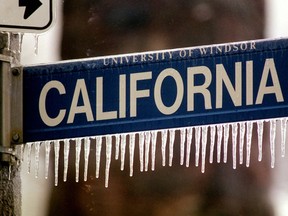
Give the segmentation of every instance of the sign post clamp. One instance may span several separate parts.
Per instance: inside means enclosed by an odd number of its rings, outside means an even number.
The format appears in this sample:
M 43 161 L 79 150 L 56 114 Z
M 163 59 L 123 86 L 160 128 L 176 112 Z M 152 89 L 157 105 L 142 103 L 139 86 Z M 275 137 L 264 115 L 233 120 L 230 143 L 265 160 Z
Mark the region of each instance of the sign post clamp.
M 22 102 L 23 104 L 22 95 L 22 71 L 21 67 L 12 67 L 13 58 L 18 58 L 12 55 L 12 51 L 7 48 L 8 43 L 4 46 L 0 43 L 0 84 L 0 145 L 1 161 L 4 162 L 13 163 L 18 160 L 16 154 L 14 146 L 16 144 L 21 144 L 23 141 L 23 129 Z M 8 34 L 1 34 L 0 37 L 2 42 L 8 41 Z M 17 35 L 11 39 L 13 40 L 17 40 Z

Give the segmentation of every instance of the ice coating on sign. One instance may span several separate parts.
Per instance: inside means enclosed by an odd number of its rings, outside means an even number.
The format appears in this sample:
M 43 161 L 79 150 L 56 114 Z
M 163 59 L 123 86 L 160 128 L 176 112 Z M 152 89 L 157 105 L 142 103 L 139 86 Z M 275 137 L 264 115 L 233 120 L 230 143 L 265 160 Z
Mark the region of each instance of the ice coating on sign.
M 257 125 L 258 141 L 258 161 L 261 161 L 262 159 L 262 151 L 263 135 L 263 126 L 264 122 L 263 120 L 259 120 L 258 122 L 257 120 Z M 282 120 L 281 121 L 282 123 Z
M 217 125 L 217 138 L 218 136 L 217 141 L 217 163 L 220 163 L 221 161 L 221 153 L 222 141 L 223 131 L 223 127 L 220 123 L 220 125 Z
M 242 164 L 243 164 L 243 156 L 244 142 L 244 138 L 245 134 L 246 126 L 245 122 L 240 122 L 240 136 L 239 151 L 239 163 Z
M 70 141 L 69 139 L 65 139 L 64 142 L 64 166 L 63 181 L 66 182 L 67 180 L 68 165 L 69 157 L 70 145 Z
M 106 160 L 105 177 L 105 186 L 107 189 L 109 182 L 109 175 L 111 159 L 112 149 L 112 137 L 113 136 L 110 135 L 106 136 Z
M 151 138 L 151 134 L 148 130 L 146 133 L 145 131 L 145 171 L 148 171 L 149 160 L 150 144 Z
M 236 169 L 237 163 L 237 144 L 238 128 L 238 123 L 233 123 L 232 126 L 232 151 L 233 165 L 233 169 Z
M 22 52 L 22 48 L 23 38 L 24 34 L 22 33 L 18 33 L 19 39 L 19 46 L 18 44 L 19 50 L 18 50 L 20 54 Z
M 32 143 L 27 143 L 27 163 L 28 171 L 26 172 L 30 173 L 31 169 L 31 157 Z
M 84 139 L 84 157 L 85 161 L 84 168 L 84 181 L 87 181 L 88 169 L 89 156 L 90 152 L 90 138 L 86 137 Z
M 196 141 L 195 144 L 195 166 L 198 167 L 199 165 L 199 161 L 200 149 L 200 145 L 201 131 L 201 127 L 196 127 L 195 134 L 196 132 L 195 137 Z
M 189 167 L 190 159 L 191 146 L 193 135 L 193 127 L 189 127 L 187 130 L 187 142 L 186 146 L 187 144 L 186 153 L 186 167 Z
M 39 163 L 40 147 L 40 142 L 35 142 L 34 146 L 35 150 L 35 178 L 38 178 L 39 168 Z
M 121 135 L 117 134 L 115 136 L 115 160 L 118 160 L 119 158 L 119 154 L 120 140 L 120 136 Z
M 151 170 L 154 171 L 155 169 L 155 163 L 156 151 L 157 135 L 158 131 L 153 131 L 151 132 L 152 136 L 152 144 L 151 148 L 152 146 L 151 153 Z
M 213 163 L 214 148 L 215 142 L 216 127 L 215 125 L 211 125 L 210 128 L 210 155 L 209 162 L 212 163 Z
M 80 156 L 81 150 L 82 138 L 78 138 L 74 141 L 76 141 L 76 149 L 75 154 L 76 152 L 75 159 L 76 157 L 75 162 L 75 167 L 76 171 L 75 180 L 77 182 L 79 182 L 79 176 Z
M 18 146 L 20 146 L 19 152 L 20 156 L 20 159 L 22 163 L 24 160 L 24 146 L 26 145 L 22 144 Z
M 161 147 L 162 157 L 162 166 L 165 166 L 166 164 L 166 152 L 167 138 L 168 130 L 163 130 L 161 131 L 162 143 Z
M 205 166 L 206 152 L 207 138 L 207 134 L 208 126 L 203 126 L 202 129 L 202 155 L 201 153 L 202 157 L 202 161 L 201 172 L 204 173 L 205 171 Z
M 227 163 L 227 157 L 228 147 L 229 131 L 229 124 L 225 124 L 224 127 L 224 155 L 223 162 L 226 163 Z
M 58 184 L 58 177 L 59 161 L 59 156 L 60 146 L 60 142 L 59 140 L 55 140 L 54 142 L 54 146 L 55 160 L 55 186 L 59 185 Z
M 96 175 L 95 173 L 96 178 L 99 178 L 100 164 L 101 155 L 102 143 L 102 138 L 101 136 L 97 136 L 96 139 Z
M 126 145 L 126 136 L 128 135 L 124 134 L 121 134 L 121 170 L 123 171 L 124 169 L 125 161 Z
M 285 155 L 285 150 L 286 136 L 287 126 L 287 122 L 288 118 L 282 118 L 281 121 L 281 156 L 284 157 Z
M 276 128 L 276 120 L 274 119 L 270 121 L 270 144 L 271 160 L 271 168 L 274 168 L 275 164 L 275 144 Z
M 173 158 L 174 147 L 175 133 L 175 129 L 169 129 L 169 166 L 172 166 Z
M 250 165 L 250 160 L 251 150 L 252 134 L 253 126 L 253 122 L 247 122 L 246 124 L 247 128 L 246 141 L 246 167 L 249 167 Z
M 144 132 L 140 132 L 139 135 L 139 155 L 140 167 L 140 171 L 143 172 L 144 170 L 144 139 L 145 141 L 144 136 Z
M 50 154 L 51 148 L 51 143 L 50 141 L 46 141 L 44 142 L 45 148 L 45 179 L 48 179 L 49 169 Z M 64 156 L 65 158 L 65 155 Z
M 130 166 L 130 175 L 132 178 L 133 174 L 133 170 L 134 158 L 135 142 L 135 133 L 133 133 L 129 135 L 129 150 Z
M 181 130 L 180 128 L 180 137 L 181 135 L 180 140 L 181 140 L 180 143 L 180 165 L 183 165 L 184 164 L 184 160 L 185 144 L 186 132 L 186 128 L 182 128 Z
M 34 34 L 34 53 L 37 57 L 38 53 L 39 45 L 38 46 L 39 42 L 39 34 Z
M 35 177 L 38 177 L 39 163 L 40 163 L 39 156 L 40 149 L 43 145 L 45 149 L 45 178 L 48 178 L 49 160 L 51 144 L 54 144 L 55 166 L 54 175 L 56 187 L 58 184 L 58 174 L 60 145 L 64 145 L 64 150 L 63 154 L 64 162 L 64 170 L 63 181 L 67 181 L 67 176 L 70 144 L 75 142 L 76 152 L 76 157 L 75 161 L 76 175 L 75 181 L 79 182 L 79 173 L 81 161 L 81 147 L 83 141 L 84 147 L 84 181 L 87 181 L 89 160 L 91 140 L 95 141 L 96 163 L 96 178 L 99 178 L 100 166 L 102 151 L 102 140 L 104 137 L 106 146 L 105 151 L 106 160 L 105 169 L 105 187 L 108 187 L 109 181 L 109 175 L 113 150 L 117 153 L 117 144 L 120 148 L 121 160 L 121 165 L 120 170 L 124 169 L 126 140 L 129 136 L 129 175 L 133 177 L 134 171 L 135 145 L 138 141 L 139 145 L 139 152 L 140 172 L 148 171 L 149 162 L 151 165 L 151 170 L 155 170 L 157 147 L 157 140 L 161 145 L 162 165 L 165 166 L 166 160 L 166 145 L 169 138 L 169 166 L 172 166 L 174 150 L 174 148 L 179 148 L 180 156 L 180 164 L 185 165 L 189 168 L 190 156 L 195 150 L 195 166 L 199 166 L 201 156 L 201 172 L 205 173 L 206 154 L 210 152 L 209 163 L 213 162 L 214 147 L 217 142 L 217 162 L 221 160 L 222 137 L 223 139 L 223 163 L 230 161 L 228 155 L 231 148 L 232 154 L 232 168 L 236 170 L 237 164 L 237 152 L 239 148 L 239 164 L 243 164 L 244 157 L 243 153 L 244 145 L 246 145 L 246 166 L 250 167 L 251 145 L 258 145 L 258 160 L 262 159 L 262 146 L 264 130 L 264 120 L 258 120 L 256 121 L 239 122 L 223 124 L 198 126 L 150 131 L 144 131 L 136 133 L 128 133 L 122 134 L 91 137 L 85 137 L 73 139 L 55 140 L 31 143 L 27 143 L 25 149 L 26 156 L 24 160 L 27 160 L 28 168 L 28 172 L 30 172 L 32 145 L 35 152 L 34 158 L 35 162 Z M 265 120 L 270 123 L 269 131 L 265 132 L 269 134 L 270 145 L 271 165 L 272 169 L 275 165 L 276 132 L 278 125 L 281 132 L 281 156 L 284 156 L 285 150 L 287 122 L 287 118 Z M 257 135 L 258 139 L 252 143 L 253 125 L 257 126 Z M 159 131 L 159 140 L 156 139 Z M 175 140 L 181 140 L 178 144 Z M 192 143 L 195 148 L 191 148 Z M 232 137 L 229 139 L 230 133 Z M 119 159 L 115 156 L 115 160 Z

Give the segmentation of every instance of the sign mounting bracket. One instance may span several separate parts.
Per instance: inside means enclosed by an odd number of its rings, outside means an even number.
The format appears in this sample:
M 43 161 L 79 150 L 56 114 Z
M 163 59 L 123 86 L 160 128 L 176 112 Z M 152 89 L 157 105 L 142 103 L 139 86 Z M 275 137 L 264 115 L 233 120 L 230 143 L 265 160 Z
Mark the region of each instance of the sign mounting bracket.
M 6 46 L 2 46 L 1 50 L 0 71 L 0 86 L 1 90 L 0 101 L 0 151 L 2 156 L 1 160 L 9 163 L 13 163 L 15 154 L 13 146 L 15 144 L 20 144 L 23 140 L 23 122 L 22 107 L 23 102 L 22 97 L 22 71 L 21 67 L 12 67 L 13 58 L 18 58 L 18 56 L 12 55 L 13 51 L 9 50 L 6 42 Z M 14 45 L 19 44 L 14 42 L 15 40 L 19 40 L 19 36 L 15 34 L 11 36 Z M 4 41 L 8 41 L 8 34 L 1 34 L 0 36 Z M 11 47 L 12 50 L 17 49 L 17 47 Z

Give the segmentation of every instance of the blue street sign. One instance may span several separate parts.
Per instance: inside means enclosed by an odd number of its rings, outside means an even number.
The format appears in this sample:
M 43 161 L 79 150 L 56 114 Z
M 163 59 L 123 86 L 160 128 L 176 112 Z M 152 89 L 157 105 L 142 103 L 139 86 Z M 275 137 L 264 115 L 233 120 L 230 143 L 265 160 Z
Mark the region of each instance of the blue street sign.
M 233 122 L 281 117 L 288 116 L 288 39 L 267 41 L 250 41 L 235 43 L 152 52 L 68 61 L 52 64 L 24 67 L 23 72 L 24 141 L 27 142 L 120 133 L 160 129 Z

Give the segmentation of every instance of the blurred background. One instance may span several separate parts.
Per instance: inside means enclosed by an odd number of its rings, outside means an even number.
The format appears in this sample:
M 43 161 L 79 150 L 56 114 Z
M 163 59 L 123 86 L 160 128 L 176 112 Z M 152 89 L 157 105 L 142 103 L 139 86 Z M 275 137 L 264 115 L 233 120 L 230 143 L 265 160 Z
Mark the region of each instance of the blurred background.
M 228 164 L 221 163 L 207 164 L 205 175 L 193 165 L 189 168 L 179 165 L 179 133 L 176 134 L 176 142 L 174 150 L 174 163 L 172 167 L 162 167 L 160 163 L 161 159 L 159 144 L 157 151 L 156 170 L 143 173 L 137 170 L 137 154 L 135 155 L 134 176 L 129 178 L 128 170 L 120 172 L 120 162 L 112 159 L 109 188 L 104 187 L 104 168 L 102 163 L 100 179 L 95 180 L 95 150 L 92 142 L 89 166 L 89 177 L 87 183 L 81 179 L 79 183 L 75 183 L 75 162 L 73 144 L 70 149 L 69 172 L 68 180 L 65 184 L 60 177 L 59 186 L 53 187 L 53 153 L 50 160 L 51 168 L 48 181 L 44 179 L 44 145 L 41 149 L 41 164 L 39 178 L 35 179 L 33 169 L 34 160 L 32 155 L 31 173 L 27 175 L 27 163 L 22 164 L 23 216 L 56 215 L 88 216 L 93 215 L 111 215 L 115 216 L 142 215 L 168 216 L 175 215 L 185 216 L 192 215 L 275 215 L 280 216 L 288 214 L 288 185 L 287 158 L 281 158 L 280 149 L 276 149 L 276 168 L 270 169 L 270 162 L 269 141 L 269 125 L 265 125 L 265 131 L 263 147 L 263 160 L 260 164 L 257 160 L 257 143 L 255 134 L 252 148 L 251 163 L 249 168 L 239 164 L 236 170 L 232 169 L 232 159 L 228 153 Z M 22 50 L 22 64 L 34 64 L 81 58 L 184 47 L 269 38 L 288 37 L 288 15 L 286 11 L 288 7 L 288 2 L 284 0 L 213 0 L 160 0 L 156 1 L 150 0 L 143 1 L 137 0 L 66 0 L 58 2 L 57 13 L 57 22 L 48 32 L 39 36 L 38 41 L 38 54 L 35 56 L 35 35 L 24 34 Z M 60 162 L 60 176 L 63 172 L 63 156 Z M 83 174 L 83 163 L 79 172 Z M 101 156 L 105 156 L 105 147 Z M 158 135 L 158 143 L 162 142 Z M 254 134 L 258 133 L 254 127 Z

